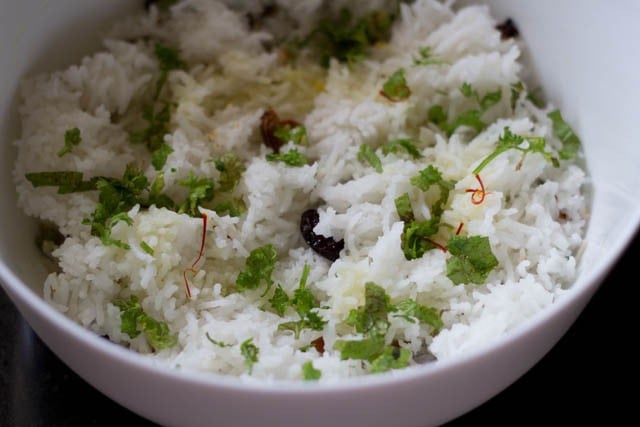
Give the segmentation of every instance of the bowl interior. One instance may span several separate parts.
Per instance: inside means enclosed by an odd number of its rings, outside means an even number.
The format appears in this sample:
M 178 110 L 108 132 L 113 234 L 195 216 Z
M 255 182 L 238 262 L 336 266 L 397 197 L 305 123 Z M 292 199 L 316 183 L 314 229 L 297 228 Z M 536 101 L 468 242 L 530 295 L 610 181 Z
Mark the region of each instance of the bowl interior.
M 567 298 L 569 302 L 559 308 L 552 307 L 547 315 L 591 293 L 630 241 L 640 222 L 640 145 L 636 143 L 637 101 L 640 97 L 640 86 L 637 75 L 640 63 L 635 42 L 640 39 L 640 28 L 635 21 L 640 15 L 640 3 L 629 0 L 616 2 L 615 6 L 601 1 L 556 1 L 520 2 L 496 0 L 488 2 L 497 18 L 513 17 L 528 47 L 534 71 L 549 100 L 558 106 L 583 142 L 587 168 L 592 179 L 592 204 L 585 248 L 582 255 L 579 279 Z M 36 225 L 17 209 L 12 174 L 15 153 L 12 143 L 19 135 L 17 89 L 21 76 L 35 72 L 52 71 L 76 62 L 99 46 L 100 30 L 114 19 L 141 7 L 141 2 L 114 0 L 107 2 L 88 2 L 81 0 L 59 0 L 54 8 L 47 0 L 26 0 L 5 5 L 0 16 L 0 114 L 0 225 L 0 282 L 39 334 L 45 330 L 37 327 L 40 323 L 26 307 L 35 308 L 39 315 L 60 326 L 59 331 L 79 333 L 66 319 L 44 304 L 40 297 L 42 284 L 46 273 L 34 242 Z M 90 335 L 80 334 L 84 340 Z

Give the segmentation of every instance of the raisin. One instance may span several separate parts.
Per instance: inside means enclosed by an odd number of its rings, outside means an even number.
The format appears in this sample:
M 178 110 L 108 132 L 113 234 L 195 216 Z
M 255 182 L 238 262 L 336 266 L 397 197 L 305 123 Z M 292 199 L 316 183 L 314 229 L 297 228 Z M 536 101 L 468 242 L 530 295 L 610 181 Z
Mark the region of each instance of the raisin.
M 313 230 L 319 221 L 319 213 L 314 209 L 310 209 L 302 213 L 300 227 L 301 233 L 306 243 L 317 253 L 330 261 L 334 261 L 338 259 L 341 251 L 344 247 L 344 239 L 337 242 L 331 237 L 327 237 L 316 234 Z
M 316 339 L 310 342 L 319 353 L 324 353 L 324 347 L 325 345 L 324 340 L 322 336 L 321 336 Z
M 265 111 L 261 117 L 261 124 L 260 129 L 262 138 L 265 145 L 272 149 L 275 153 L 279 153 L 280 147 L 287 141 L 283 141 L 275 135 L 276 132 L 279 128 L 287 126 L 293 128 L 301 125 L 296 120 L 280 120 L 277 114 L 274 110 L 270 109 Z
M 519 32 L 516 26 L 514 21 L 510 18 L 509 18 L 502 23 L 497 25 L 496 28 L 501 34 L 501 39 L 504 40 L 511 38 L 515 38 L 519 36 Z

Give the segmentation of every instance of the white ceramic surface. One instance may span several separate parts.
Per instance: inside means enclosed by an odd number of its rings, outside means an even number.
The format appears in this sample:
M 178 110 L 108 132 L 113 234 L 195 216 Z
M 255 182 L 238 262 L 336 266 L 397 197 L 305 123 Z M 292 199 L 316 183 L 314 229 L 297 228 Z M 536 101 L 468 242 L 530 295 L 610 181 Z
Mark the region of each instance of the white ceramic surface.
M 15 154 L 11 142 L 18 134 L 16 87 L 20 76 L 36 71 L 50 71 L 75 62 L 98 46 L 99 30 L 112 19 L 142 5 L 142 1 L 122 0 L 0 0 L 0 282 L 14 303 L 43 341 L 69 366 L 100 391 L 131 410 L 158 423 L 171 426 L 231 425 L 248 426 L 294 426 L 304 420 L 305 426 L 414 426 L 437 425 L 465 413 L 504 389 L 535 364 L 569 328 L 635 233 L 640 221 L 640 151 L 637 128 L 640 115 L 636 102 L 640 97 L 640 57 L 636 41 L 640 40 L 640 2 L 633 0 L 537 0 L 488 0 L 498 18 L 514 17 L 530 50 L 535 70 L 549 98 L 562 109 L 564 115 L 581 137 L 586 151 L 586 163 L 593 180 L 593 204 L 580 277 L 567 296 L 551 308 L 491 346 L 456 359 L 382 375 L 354 379 L 337 385 L 300 384 L 243 385 L 232 378 L 187 374 L 151 367 L 145 359 L 90 333 L 53 310 L 40 297 L 44 273 L 34 241 L 35 225 L 16 208 L 11 172 Z

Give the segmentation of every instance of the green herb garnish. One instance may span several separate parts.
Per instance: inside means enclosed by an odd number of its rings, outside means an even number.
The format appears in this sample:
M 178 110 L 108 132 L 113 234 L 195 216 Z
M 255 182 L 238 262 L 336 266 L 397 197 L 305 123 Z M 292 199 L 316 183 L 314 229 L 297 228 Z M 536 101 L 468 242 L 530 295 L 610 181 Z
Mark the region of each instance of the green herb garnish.
M 190 173 L 187 179 L 179 181 L 178 184 L 188 188 L 189 192 L 186 200 L 181 204 L 178 210 L 179 213 L 186 213 L 194 217 L 200 216 L 198 208 L 201 204 L 212 200 L 214 196 L 214 181 L 210 178 L 198 178 L 192 173 Z
M 154 251 L 149 244 L 144 241 L 141 241 L 140 246 L 143 251 L 152 256 L 154 255 Z
M 71 153 L 74 147 L 80 144 L 82 140 L 81 135 L 79 128 L 75 127 L 74 128 L 67 130 L 64 135 L 64 147 L 57 153 L 58 157 L 62 157 L 66 154 Z
M 245 361 L 245 365 L 251 375 L 252 371 L 253 365 L 258 362 L 259 348 L 252 343 L 253 338 L 249 338 L 241 344 L 240 349 L 242 355 Z
M 140 131 L 135 131 L 130 133 L 130 141 L 135 144 L 145 144 L 152 156 L 152 164 L 156 170 L 161 170 L 166 163 L 168 156 L 174 151 L 164 140 L 164 136 L 170 132 L 169 126 L 172 103 L 165 101 L 160 101 L 160 96 L 163 88 L 168 78 L 169 71 L 186 68 L 186 64 L 179 58 L 179 51 L 156 43 L 154 52 L 159 64 L 160 73 L 152 100 L 152 104 L 148 105 L 143 108 L 143 119 L 148 123 L 146 128 Z
M 141 332 L 145 333 L 147 339 L 149 343 L 155 350 L 159 350 L 171 347 L 177 343 L 177 338 L 171 334 L 166 323 L 154 319 L 146 314 L 143 310 L 136 296 L 131 296 L 129 300 L 114 301 L 114 305 L 120 309 L 121 327 L 121 331 L 126 334 L 131 338 L 137 337 Z
M 308 381 L 311 380 L 317 380 L 321 378 L 321 376 L 322 372 L 318 369 L 314 368 L 313 364 L 311 361 L 307 361 L 302 365 L 302 369 L 303 379 Z
M 287 123 L 276 128 L 273 135 L 285 143 L 292 142 L 296 145 L 308 146 L 308 140 L 305 126 L 299 125 L 292 126 Z
M 301 331 L 305 329 L 309 329 L 318 331 L 322 331 L 326 322 L 313 309 L 318 307 L 312 292 L 307 288 L 306 284 L 310 270 L 310 266 L 305 264 L 300 281 L 299 286 L 294 292 L 293 296 L 290 300 L 290 304 L 299 315 L 300 320 L 281 323 L 278 327 L 279 331 L 289 330 L 293 331 L 296 339 L 298 338 Z M 279 297 L 283 300 L 285 298 Z
M 241 198 L 231 198 L 233 199 L 226 200 L 216 205 L 213 209 L 218 215 L 222 216 L 226 214 L 232 217 L 239 217 L 245 213 L 247 209 L 246 206 Z
M 232 191 L 240 180 L 245 169 L 245 165 L 239 157 L 233 153 L 227 153 L 214 161 L 216 169 L 221 173 L 218 182 L 218 189 L 222 192 L 228 192 Z
M 428 324 L 437 332 L 444 326 L 444 324 L 438 312 L 435 308 L 425 306 L 410 299 L 399 302 L 395 307 L 395 311 L 399 313 L 393 316 L 402 318 L 414 324 L 416 319 L 418 322 Z
M 279 161 L 284 163 L 289 166 L 296 167 L 301 167 L 308 164 L 308 160 L 305 155 L 301 153 L 296 149 L 294 148 L 285 153 L 271 153 L 266 155 L 266 159 L 269 161 Z
M 310 33 L 304 40 L 292 42 L 291 47 L 302 48 L 315 41 L 316 47 L 320 54 L 320 62 L 324 67 L 328 67 L 331 58 L 335 58 L 352 66 L 366 57 L 369 47 L 377 43 L 389 40 L 391 33 L 391 26 L 394 16 L 385 10 L 375 10 L 353 22 L 351 11 L 343 7 L 338 17 L 331 19 L 325 19 L 320 22 L 317 28 Z
M 210 336 L 208 332 L 205 333 L 207 339 L 213 344 L 217 346 L 223 348 L 232 346 L 230 344 L 220 341 L 215 340 Z
M 237 275 L 236 286 L 239 291 L 250 290 L 254 290 L 258 288 L 264 280 L 267 285 L 267 291 L 273 284 L 271 276 L 276 263 L 278 259 L 277 253 L 272 244 L 259 247 L 251 251 L 246 261 L 245 269 Z
M 492 253 L 488 237 L 482 236 L 471 236 L 467 237 L 455 236 L 448 241 L 447 248 L 453 257 L 448 259 L 446 264 L 447 272 L 447 277 L 456 285 L 467 283 L 474 283 L 479 284 L 484 283 L 491 270 L 498 265 L 498 260 Z
M 523 153 L 523 157 L 528 153 L 537 153 L 542 155 L 546 160 L 551 162 L 555 167 L 559 166 L 558 160 L 549 152 L 545 151 L 546 145 L 546 140 L 542 137 L 524 137 L 512 133 L 509 127 L 505 127 L 501 136 L 500 136 L 495 150 L 488 156 L 473 170 L 472 174 L 477 174 L 487 166 L 491 161 L 504 152 L 513 149 L 519 150 Z M 527 146 L 522 147 L 525 141 L 527 142 Z
M 418 52 L 418 56 L 413 56 L 413 65 L 416 66 L 442 65 L 447 64 L 447 62 L 433 57 L 432 54 L 432 49 L 429 47 L 421 47 Z
M 380 159 L 373 148 L 367 144 L 361 144 L 358 153 L 358 160 L 364 163 L 367 163 L 377 171 L 375 172 L 381 173 L 383 172 L 382 163 Z
M 360 359 L 370 362 L 370 372 L 374 373 L 407 367 L 412 355 L 411 351 L 392 345 L 385 345 L 385 337 L 390 325 L 388 318 L 389 314 L 399 312 L 400 316 L 412 322 L 414 318 L 419 321 L 429 324 L 436 330 L 442 327 L 442 322 L 434 308 L 423 306 L 412 300 L 406 300 L 394 306 L 383 287 L 369 281 L 365 285 L 365 301 L 364 306 L 351 310 L 347 319 L 346 323 L 355 327 L 356 331 L 363 335 L 362 340 L 338 340 L 333 348 L 341 352 L 341 359 Z
M 380 94 L 389 100 L 389 101 L 396 102 L 402 101 L 408 99 L 411 94 L 411 90 L 408 86 L 405 78 L 404 69 L 400 68 L 391 75 L 383 85 Z
M 290 304 L 290 300 L 288 296 L 281 286 L 279 284 L 275 289 L 273 296 L 269 300 L 270 303 L 275 312 L 281 316 L 283 316 Z
M 82 172 L 68 171 L 56 171 L 52 172 L 43 172 L 27 173 L 25 176 L 28 181 L 35 187 L 42 187 L 47 186 L 58 187 L 58 194 L 65 194 L 88 191 L 93 191 L 97 189 L 97 178 L 93 178 L 87 181 L 84 180 Z
M 432 106 L 428 111 L 428 120 L 437 126 L 450 137 L 459 127 L 464 126 L 472 128 L 477 134 L 485 129 L 488 125 L 481 119 L 487 110 L 499 103 L 502 97 L 502 91 L 500 88 L 493 92 L 490 92 L 481 97 L 477 91 L 468 83 L 464 82 L 460 89 L 461 93 L 467 98 L 473 99 L 478 104 L 478 108 L 469 110 L 461 114 L 449 123 L 448 115 L 442 106 L 438 105 Z
M 377 355 L 371 362 L 371 366 L 369 372 L 374 373 L 379 373 L 388 371 L 392 369 L 399 369 L 407 367 L 412 356 L 412 352 L 408 349 L 392 346 L 385 346 L 381 354 Z
M 573 131 L 566 121 L 563 118 L 559 110 L 555 110 L 546 115 L 552 120 L 554 133 L 560 140 L 563 144 L 563 146 L 559 153 L 560 158 L 565 160 L 574 158 L 577 154 L 579 150 L 581 142 L 577 135 Z
M 397 139 L 390 141 L 386 144 L 381 147 L 383 154 L 396 153 L 402 148 L 406 152 L 411 155 L 412 158 L 417 159 L 422 158 L 423 156 L 414 144 L 415 140 L 408 138 L 404 138 L 402 139 Z

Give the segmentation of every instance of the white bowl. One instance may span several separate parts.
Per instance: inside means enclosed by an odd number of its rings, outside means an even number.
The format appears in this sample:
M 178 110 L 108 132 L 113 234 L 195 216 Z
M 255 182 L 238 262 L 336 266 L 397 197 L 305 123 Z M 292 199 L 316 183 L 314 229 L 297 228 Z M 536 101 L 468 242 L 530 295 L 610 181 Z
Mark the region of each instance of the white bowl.
M 18 136 L 17 85 L 21 76 L 37 71 L 50 71 L 68 65 L 98 46 L 98 30 L 115 18 L 140 7 L 140 3 L 123 0 L 104 2 L 80 0 L 58 0 L 54 6 L 46 0 L 2 1 L 0 20 L 0 112 L 1 122 L 0 235 L 0 278 L 4 289 L 38 335 L 73 370 L 107 396 L 144 417 L 164 425 L 198 426 L 202 425 L 283 426 L 303 424 L 310 426 L 366 425 L 371 426 L 420 426 L 441 424 L 472 409 L 504 389 L 534 365 L 569 328 L 635 234 L 640 222 L 640 145 L 636 141 L 640 92 L 640 61 L 636 44 L 640 37 L 640 3 L 634 0 L 611 2 L 591 0 L 487 1 L 498 18 L 514 17 L 531 52 L 534 68 L 550 100 L 559 107 L 583 141 L 587 167 L 593 180 L 591 216 L 578 280 L 562 300 L 491 346 L 458 358 L 383 375 L 356 378 L 340 384 L 242 384 L 234 378 L 188 374 L 152 367 L 145 358 L 98 337 L 54 310 L 40 297 L 45 271 L 34 243 L 35 223 L 18 211 L 11 172 L 15 154 L 10 142 Z

